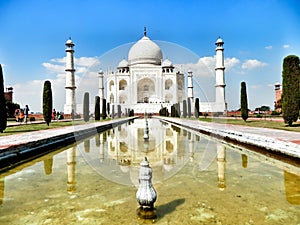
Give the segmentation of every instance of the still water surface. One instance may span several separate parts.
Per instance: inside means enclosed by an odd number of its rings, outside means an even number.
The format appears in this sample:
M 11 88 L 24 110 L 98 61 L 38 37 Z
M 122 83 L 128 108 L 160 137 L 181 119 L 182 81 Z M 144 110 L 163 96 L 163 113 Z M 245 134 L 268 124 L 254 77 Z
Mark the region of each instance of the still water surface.
M 207 136 L 197 134 L 166 124 L 161 124 L 157 119 L 149 119 L 149 142 L 143 141 L 145 121 L 141 119 L 129 124 L 125 124 L 68 146 L 8 171 L 0 174 L 0 224 L 18 225 L 33 224 L 182 224 L 300 224 L 300 170 L 298 166 L 292 165 L 262 156 L 245 149 L 237 149 L 232 146 L 218 142 Z M 153 170 L 153 183 L 158 195 L 155 205 L 157 212 L 157 219 L 153 221 L 139 219 L 136 213 L 138 206 L 135 196 L 138 185 L 139 164 L 146 155 Z

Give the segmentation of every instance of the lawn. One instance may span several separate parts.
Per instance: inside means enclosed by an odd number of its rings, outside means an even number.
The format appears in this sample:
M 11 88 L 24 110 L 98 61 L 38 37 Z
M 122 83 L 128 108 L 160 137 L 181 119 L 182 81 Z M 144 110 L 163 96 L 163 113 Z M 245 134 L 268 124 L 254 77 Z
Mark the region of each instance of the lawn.
M 291 131 L 300 132 L 300 122 L 299 119 L 297 123 L 293 123 L 293 127 L 290 127 L 283 122 L 282 121 L 267 119 L 261 118 L 263 119 L 250 119 L 246 121 L 246 122 L 239 118 L 218 118 L 215 117 L 211 118 L 201 118 L 198 120 L 207 122 L 224 123 L 238 125 L 240 125 L 252 127 L 257 127 L 268 128 L 284 130 Z
M 11 135 L 21 133 L 35 131 L 44 130 L 62 127 L 69 126 L 84 124 L 87 123 L 82 120 L 77 120 L 73 121 L 54 121 L 49 124 L 49 126 L 46 125 L 46 123 L 32 123 L 28 122 L 27 124 L 22 123 L 22 124 L 14 126 L 8 126 L 3 133 L 0 133 L 0 137 L 3 136 Z M 89 121 L 89 123 L 95 122 L 94 121 L 94 120 Z M 10 124 L 8 121 L 8 125 Z

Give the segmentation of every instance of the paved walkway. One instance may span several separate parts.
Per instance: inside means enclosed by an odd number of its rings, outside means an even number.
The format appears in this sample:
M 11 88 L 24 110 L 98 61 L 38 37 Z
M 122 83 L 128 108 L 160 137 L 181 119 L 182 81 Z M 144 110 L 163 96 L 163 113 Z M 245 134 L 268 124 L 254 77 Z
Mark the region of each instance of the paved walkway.
M 211 122 L 204 122 L 197 120 L 177 118 L 170 118 L 160 117 L 160 118 L 173 123 L 195 130 L 199 132 L 206 133 L 210 135 L 218 136 L 220 138 L 228 139 L 239 142 L 267 149 L 275 152 L 279 152 L 293 157 L 300 158 L 300 133 L 296 132 L 265 128 L 250 127 L 238 125 L 227 124 L 223 124 Z
M 84 131 L 92 129 L 96 129 L 96 127 L 104 126 L 107 125 L 121 122 L 122 121 L 128 120 L 128 118 L 123 118 L 121 119 L 117 119 L 111 120 L 92 123 L 84 124 L 73 126 L 67 126 L 63 127 L 44 130 L 28 132 L 24 133 L 5 136 L 0 136 L 0 153 L 10 148 L 17 147 L 15 146 L 23 145 L 36 142 L 40 142 L 44 140 L 54 138 L 65 135 L 72 134 L 76 132 Z M 11 126 L 19 126 L 20 124 L 18 123 L 12 123 L 8 125 Z M 34 121 L 36 122 L 31 122 L 34 123 L 46 123 L 43 121 Z M 28 126 L 25 124 L 21 124 L 22 127 L 23 126 Z M 30 125 L 30 122 L 28 122 L 28 125 Z

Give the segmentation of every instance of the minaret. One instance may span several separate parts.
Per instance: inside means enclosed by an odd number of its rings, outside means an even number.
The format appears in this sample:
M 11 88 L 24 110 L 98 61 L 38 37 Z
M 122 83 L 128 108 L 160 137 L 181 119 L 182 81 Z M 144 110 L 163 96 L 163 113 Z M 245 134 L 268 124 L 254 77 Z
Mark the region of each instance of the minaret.
M 193 88 L 193 75 L 191 70 L 188 70 L 188 98 L 192 100 L 191 101 L 192 103 L 194 99 Z
M 104 97 L 104 93 L 103 78 L 104 77 L 103 74 L 104 74 L 102 70 L 101 69 L 98 73 L 99 81 L 99 92 L 98 94 L 100 98 L 100 111 L 102 114 L 102 106 Z
M 215 86 L 216 90 L 216 104 L 218 105 L 216 110 L 220 112 L 222 112 L 226 111 L 225 94 L 225 86 L 224 73 L 225 69 L 224 64 L 224 59 L 223 50 L 224 52 L 223 44 L 224 44 L 223 40 L 219 37 L 216 42 L 215 44 L 216 46 L 216 65 L 215 69 L 216 73 L 216 82 Z
M 64 113 L 67 114 L 76 113 L 76 109 L 75 92 L 76 87 L 75 84 L 75 79 L 74 72 L 75 74 L 74 63 L 74 59 L 73 55 L 74 53 L 74 49 L 73 51 L 74 44 L 71 39 L 72 38 L 69 38 L 66 43 L 66 66 L 65 70 L 66 74 L 66 87 L 65 85 L 66 93 L 66 102 L 64 108 Z

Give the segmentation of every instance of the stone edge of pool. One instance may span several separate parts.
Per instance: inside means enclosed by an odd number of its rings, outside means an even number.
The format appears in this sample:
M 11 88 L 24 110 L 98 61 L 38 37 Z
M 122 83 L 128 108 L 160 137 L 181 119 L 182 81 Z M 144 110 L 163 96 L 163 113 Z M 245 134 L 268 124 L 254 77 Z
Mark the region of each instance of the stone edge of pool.
M 200 133 L 208 135 L 226 141 L 230 141 L 243 144 L 247 146 L 251 146 L 267 150 L 267 152 L 277 154 L 284 155 L 300 161 L 300 145 L 292 142 L 288 141 L 279 140 L 280 137 L 275 138 L 264 135 L 251 133 L 247 132 L 247 129 L 251 129 L 249 127 L 245 127 L 245 131 L 235 130 L 236 125 L 232 125 L 230 128 L 225 125 L 216 124 L 209 122 L 203 122 L 196 120 L 177 118 L 157 117 L 162 121 L 170 123 L 190 129 Z M 219 127 L 223 125 L 223 129 Z M 266 131 L 265 127 L 262 131 Z M 284 132 L 290 132 L 289 130 Z M 300 133 L 299 138 L 300 140 Z
M 115 126 L 131 121 L 138 117 L 132 117 L 130 118 L 125 118 L 87 124 L 57 128 L 49 130 L 37 131 L 27 133 L 2 137 L 0 139 L 0 170 L 4 170 L 20 164 L 27 161 L 27 160 L 41 156 L 50 152 L 49 150 L 59 148 L 83 139 L 89 136 L 95 135 L 96 133 L 104 131 L 110 129 Z

